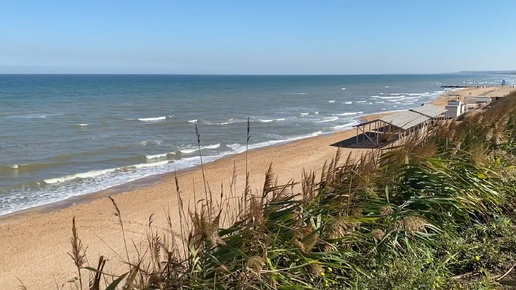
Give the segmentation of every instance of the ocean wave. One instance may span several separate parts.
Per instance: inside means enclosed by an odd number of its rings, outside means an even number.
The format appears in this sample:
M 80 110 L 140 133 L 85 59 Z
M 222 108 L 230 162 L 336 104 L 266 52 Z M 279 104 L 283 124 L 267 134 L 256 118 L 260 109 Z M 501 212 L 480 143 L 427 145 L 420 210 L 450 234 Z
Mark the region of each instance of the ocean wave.
M 327 102 L 331 103 L 335 103 L 335 100 L 330 100 Z
M 354 102 L 350 101 L 347 101 L 343 102 L 343 104 L 351 104 Z
M 198 121 L 198 119 L 191 119 L 193 120 L 188 120 L 189 123 L 197 123 Z
M 356 112 L 347 112 L 335 114 L 333 115 L 337 116 L 347 116 L 361 114 L 364 112 L 362 111 L 358 111 Z
M 171 118 L 174 116 L 161 116 L 159 117 L 141 118 L 136 119 L 139 121 L 146 122 L 160 122 Z
M 179 149 L 180 152 L 184 154 L 190 154 L 195 152 L 199 150 L 196 148 L 189 148 L 187 149 Z
M 190 154 L 198 151 L 200 149 L 192 147 L 189 147 L 187 148 L 178 149 L 180 150 L 178 151 L 184 154 Z M 221 144 L 219 143 L 216 144 L 201 146 L 201 150 L 211 149 L 215 149 L 220 148 Z
M 356 103 L 363 103 L 368 102 L 364 100 L 360 100 L 362 101 L 356 101 Z
M 341 90 L 343 90 L 343 91 L 347 89 L 344 87 L 342 87 Z
M 35 113 L 31 114 L 21 115 L 16 115 L 12 116 L 13 118 L 24 119 L 45 119 L 48 117 L 56 116 L 60 116 L 63 114 L 59 113 L 50 114 L 40 113 Z
M 301 92 L 291 92 L 286 94 L 293 95 L 306 95 L 309 93 Z
M 344 124 L 340 125 L 337 125 L 332 127 L 333 130 L 340 130 L 350 128 L 354 125 L 358 124 L 358 122 L 351 122 L 349 123 Z
M 336 116 L 331 116 L 333 117 L 325 117 L 321 120 L 317 121 L 317 123 L 324 123 L 337 121 L 340 118 Z
M 93 170 L 86 172 L 69 175 L 64 176 L 60 177 L 47 179 L 43 180 L 46 184 L 51 184 L 62 183 L 77 179 L 82 179 L 98 177 L 99 176 L 108 174 L 116 171 L 120 169 L 118 168 L 110 168 L 112 169 Z
M 229 118 L 224 121 L 220 122 L 208 121 L 202 120 L 203 124 L 210 125 L 216 125 L 218 126 L 223 125 L 227 125 L 237 123 L 243 123 L 247 122 L 247 119 L 239 119 L 233 118 Z
M 76 180 L 95 179 L 102 176 L 107 176 L 114 173 L 123 173 L 125 172 L 143 168 L 155 167 L 167 164 L 170 162 L 165 160 L 166 161 L 160 161 L 147 163 L 143 163 L 130 165 L 114 168 L 95 170 L 68 175 L 63 176 L 55 178 L 44 179 L 43 182 L 49 185 L 60 184 L 65 183 Z
M 21 163 L 8 165 L 4 166 L 0 166 L 0 173 L 10 174 L 17 173 L 15 174 L 25 173 L 32 173 L 41 170 L 46 169 L 50 169 L 54 167 L 58 167 L 65 163 L 65 159 L 60 161 L 51 162 L 33 163 Z
M 169 153 L 163 153 L 161 154 L 147 155 L 146 154 L 145 159 L 149 160 L 156 159 L 160 159 L 165 158 L 167 157 Z
M 402 99 L 406 97 L 404 95 L 400 95 L 396 94 L 398 95 L 386 96 L 372 96 L 372 98 L 379 99 L 386 99 L 384 100 L 393 99 Z
M 136 145 L 140 146 L 157 145 L 162 145 L 163 141 L 164 140 L 158 140 L 152 139 L 150 140 L 145 140 L 138 142 L 138 144 Z
M 279 118 L 275 119 L 258 119 L 255 121 L 265 123 L 276 122 L 283 121 L 287 119 L 285 118 Z
M 131 168 L 138 169 L 150 167 L 154 167 L 168 164 L 170 162 L 168 161 L 158 161 L 160 162 L 144 163 L 133 165 L 127 166 L 124 168 Z
M 310 114 L 307 112 L 303 112 L 299 114 L 302 116 L 306 116 Z
M 88 124 L 86 123 L 80 123 L 76 125 L 82 127 L 88 126 Z
M 203 146 L 201 146 L 201 149 L 216 149 L 220 147 L 222 145 L 219 143 L 216 144 Z

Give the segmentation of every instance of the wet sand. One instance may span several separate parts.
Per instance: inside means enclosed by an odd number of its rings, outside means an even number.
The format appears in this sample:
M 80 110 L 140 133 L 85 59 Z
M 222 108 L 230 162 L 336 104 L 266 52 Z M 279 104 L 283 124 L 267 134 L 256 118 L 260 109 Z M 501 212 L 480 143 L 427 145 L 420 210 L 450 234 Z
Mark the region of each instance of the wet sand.
M 103 255 L 109 260 L 105 269 L 119 273 L 127 272 L 127 267 L 122 261 L 126 260 L 124 243 L 120 226 L 112 204 L 107 196 L 112 195 L 120 210 L 132 260 L 136 254 L 133 244 L 139 249 L 146 249 L 146 234 L 150 217 L 153 213 L 153 224 L 160 229 L 166 230 L 166 211 L 170 212 L 174 231 L 179 231 L 178 204 L 175 179 L 175 173 L 165 175 L 150 178 L 98 193 L 76 198 L 59 203 L 2 217 L 0 217 L 0 289 L 15 289 L 20 284 L 18 278 L 30 289 L 56 289 L 56 280 L 60 286 L 76 276 L 72 260 L 67 254 L 71 249 L 70 243 L 72 218 L 75 216 L 79 235 L 87 249 L 87 259 L 91 265 L 96 265 L 99 256 Z M 324 162 L 334 157 L 338 149 L 334 144 L 355 137 L 355 129 L 332 134 L 304 139 L 281 145 L 249 151 L 247 155 L 247 167 L 251 191 L 257 193 L 263 186 L 266 171 L 272 162 L 273 172 L 278 176 L 278 184 L 285 184 L 292 180 L 300 182 L 303 170 L 316 172 L 316 176 L 320 176 Z M 210 188 L 214 195 L 219 196 L 222 190 L 226 196 L 230 194 L 232 188 L 234 196 L 244 193 L 246 165 L 246 154 L 242 153 L 224 158 L 204 165 L 204 172 Z M 201 166 L 177 173 L 178 183 L 183 201 L 191 206 L 205 195 L 203 177 Z M 449 98 L 466 97 L 470 95 L 504 96 L 516 88 L 489 87 L 485 88 L 466 89 L 448 93 L 432 103 L 443 107 Z M 372 149 L 362 149 L 340 148 L 344 159 L 349 154 L 357 156 Z M 363 118 L 368 120 L 376 118 L 380 115 L 373 115 Z M 235 186 L 231 187 L 233 175 L 236 180 Z

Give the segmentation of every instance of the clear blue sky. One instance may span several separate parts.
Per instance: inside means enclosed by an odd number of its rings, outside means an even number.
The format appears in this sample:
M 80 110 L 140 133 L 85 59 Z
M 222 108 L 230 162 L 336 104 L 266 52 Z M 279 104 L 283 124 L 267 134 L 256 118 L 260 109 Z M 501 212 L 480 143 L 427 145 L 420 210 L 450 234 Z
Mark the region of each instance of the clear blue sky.
M 159 73 L 182 74 L 359 74 L 390 73 L 435 73 L 465 70 L 516 70 L 516 0 L 446 0 L 375 0 L 227 0 L 183 1 L 163 0 L 89 0 L 85 1 L 21 0 L 1 0 L 0 5 L 0 73 Z

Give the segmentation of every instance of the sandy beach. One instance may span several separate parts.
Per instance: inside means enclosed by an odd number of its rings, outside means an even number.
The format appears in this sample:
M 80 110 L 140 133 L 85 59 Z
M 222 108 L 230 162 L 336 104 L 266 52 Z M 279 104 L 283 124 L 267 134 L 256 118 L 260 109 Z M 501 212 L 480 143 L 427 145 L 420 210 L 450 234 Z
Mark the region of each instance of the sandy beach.
M 111 202 L 106 196 L 112 195 L 120 210 L 133 259 L 136 252 L 132 243 L 139 249 L 145 249 L 149 217 L 152 213 L 155 226 L 165 229 L 166 221 L 165 212 L 170 210 L 174 229 L 179 230 L 178 205 L 174 173 L 162 176 L 151 178 L 110 190 L 86 196 L 58 204 L 0 217 L 0 289 L 15 289 L 22 281 L 28 289 L 56 289 L 56 283 L 60 286 L 76 276 L 73 261 L 69 256 L 72 218 L 75 217 L 79 236 L 87 247 L 87 258 L 90 265 L 95 265 L 101 254 L 109 260 L 106 268 L 121 273 L 126 269 L 124 244 L 118 220 Z M 249 151 L 247 157 L 250 186 L 253 192 L 258 192 L 263 185 L 266 170 L 272 162 L 273 172 L 277 175 L 279 184 L 285 184 L 291 180 L 300 181 L 303 171 L 315 171 L 319 177 L 324 163 L 336 155 L 338 147 L 331 145 L 355 136 L 355 129 L 326 135 L 296 141 L 281 145 Z M 234 171 L 236 178 L 236 193 L 242 193 L 244 189 L 246 170 L 246 154 L 242 153 L 204 164 L 204 171 L 213 195 L 220 195 L 221 189 L 228 195 Z M 203 197 L 205 193 L 201 167 L 191 169 L 177 173 L 178 183 L 183 200 L 191 204 Z M 503 96 L 516 89 L 509 87 L 487 87 L 483 88 L 470 88 L 447 93 L 432 103 L 443 107 L 450 98 L 484 95 L 492 97 Z M 341 148 L 342 157 L 347 157 L 349 153 L 356 156 L 372 149 L 361 149 Z M 366 119 L 375 119 L 379 115 L 370 115 Z

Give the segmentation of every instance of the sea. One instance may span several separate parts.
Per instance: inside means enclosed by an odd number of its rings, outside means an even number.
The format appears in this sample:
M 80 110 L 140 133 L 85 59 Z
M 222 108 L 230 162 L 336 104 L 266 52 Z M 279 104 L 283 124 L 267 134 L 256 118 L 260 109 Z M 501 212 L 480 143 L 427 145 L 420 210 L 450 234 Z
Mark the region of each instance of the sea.
M 223 157 L 254 149 L 349 129 L 360 122 L 360 118 L 371 113 L 404 110 L 430 102 L 444 92 L 443 85 L 500 85 L 503 78 L 508 85 L 516 84 L 516 76 L 484 73 L 456 73 L 452 74 L 412 75 L 252 76 L 200 75 L 0 75 L 0 216 L 38 206 L 47 205 L 75 197 L 86 195 L 146 178 L 193 167 L 203 162 L 210 162 Z

